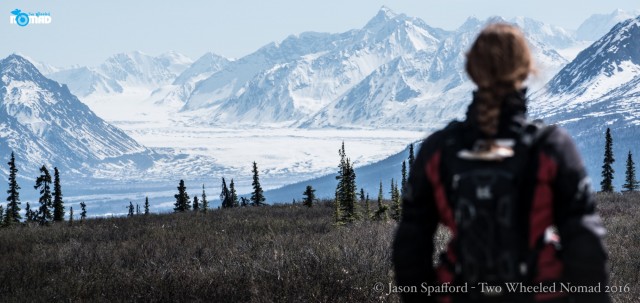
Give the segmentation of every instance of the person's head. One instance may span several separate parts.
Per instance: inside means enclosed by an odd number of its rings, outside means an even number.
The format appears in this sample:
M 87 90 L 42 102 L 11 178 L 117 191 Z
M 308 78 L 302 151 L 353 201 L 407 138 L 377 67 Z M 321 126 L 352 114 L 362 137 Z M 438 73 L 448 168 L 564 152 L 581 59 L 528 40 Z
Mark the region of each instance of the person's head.
M 523 34 L 516 26 L 502 23 L 490 24 L 481 31 L 467 54 L 466 70 L 470 78 L 479 87 L 476 96 L 479 102 L 476 106 L 476 119 L 482 132 L 491 137 L 497 133 L 501 105 L 505 95 L 521 89 L 525 80 L 533 70 L 533 64 L 528 44 Z

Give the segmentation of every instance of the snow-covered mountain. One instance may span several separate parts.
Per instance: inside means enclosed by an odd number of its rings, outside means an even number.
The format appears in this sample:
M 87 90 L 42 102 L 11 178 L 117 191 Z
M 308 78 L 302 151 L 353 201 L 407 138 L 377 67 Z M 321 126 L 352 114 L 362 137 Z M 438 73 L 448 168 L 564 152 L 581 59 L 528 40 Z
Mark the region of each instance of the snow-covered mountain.
M 577 30 L 576 33 L 576 39 L 586 41 L 595 41 L 599 39 L 613 28 L 617 24 L 623 21 L 636 17 L 640 14 L 640 10 L 628 11 L 618 9 L 609 14 L 597 14 L 593 15 L 583 22 Z
M 184 108 L 185 112 L 204 108 L 212 124 L 235 125 L 256 125 L 273 124 L 283 126 L 322 127 L 428 128 L 463 114 L 471 87 L 464 72 L 464 54 L 479 31 L 487 22 L 506 21 L 498 17 L 483 21 L 471 18 L 457 30 L 451 32 L 431 27 L 420 19 L 396 13 L 383 6 L 378 14 L 362 28 L 339 34 L 306 33 L 285 39 L 282 43 L 267 45 L 254 53 L 231 63 L 223 70 L 196 84 Z M 544 79 L 534 84 L 539 87 L 567 62 L 550 45 L 569 45 L 574 41 L 566 31 L 531 19 L 518 18 L 511 21 L 521 25 L 528 34 Z
M 109 58 L 98 67 L 76 67 L 47 74 L 48 77 L 61 83 L 67 84 L 72 93 L 82 98 L 90 96 L 121 94 L 127 90 L 140 88 L 148 90 L 149 93 L 159 87 L 172 83 L 177 76 L 188 68 L 193 63 L 190 58 L 175 52 L 168 52 L 156 57 L 151 56 L 138 51 L 126 53 L 119 53 Z
M 442 126 L 452 119 L 463 116 L 469 101 L 469 96 L 474 87 L 468 79 L 464 70 L 465 54 L 480 30 L 489 22 L 508 22 L 500 18 L 492 18 L 486 21 L 470 18 L 458 29 L 440 40 L 436 50 L 425 49 L 398 57 L 380 67 L 338 99 L 300 125 L 304 127 L 389 127 L 432 129 Z M 529 37 L 535 59 L 542 70 L 552 74 L 566 64 L 566 60 L 543 42 L 534 37 Z M 539 27 L 541 23 L 529 20 L 525 25 Z M 538 81 L 537 85 L 540 87 L 542 82 Z
M 203 80 L 220 71 L 228 65 L 230 61 L 227 59 L 209 52 L 202 56 L 187 68 L 177 75 L 171 84 L 165 85 L 152 91 L 149 100 L 156 105 L 169 107 L 177 111 L 182 108 L 199 81 Z
M 509 22 L 517 25 L 524 30 L 529 38 L 543 43 L 555 49 L 561 49 L 573 46 L 576 43 L 574 33 L 568 30 L 558 26 L 547 24 L 537 20 L 525 17 L 515 17 L 517 18 L 510 19 Z
M 26 172 L 37 170 L 37 165 L 45 164 L 63 167 L 80 173 L 83 169 L 108 158 L 116 158 L 128 154 L 138 154 L 148 152 L 146 148 L 142 146 L 118 129 L 110 125 L 98 117 L 72 94 L 67 87 L 44 77 L 29 61 L 17 55 L 12 55 L 0 61 L 0 145 L 3 150 L 13 150 L 21 160 L 34 166 L 22 170 Z
M 63 68 L 57 67 L 43 62 L 30 57 L 24 54 L 20 53 L 14 53 L 17 55 L 22 57 L 30 62 L 44 75 L 46 75 L 54 73 L 63 70 Z
M 629 93 L 633 93 L 631 88 L 635 86 L 640 75 L 640 30 L 640 17 L 619 23 L 604 36 L 579 54 L 576 59 L 559 72 L 548 84 L 540 97 L 541 101 L 537 105 L 537 109 L 540 114 L 553 115 L 564 113 L 570 113 L 609 99 L 625 99 Z
M 205 54 L 191 64 L 176 77 L 172 84 L 177 85 L 182 85 L 188 83 L 194 83 L 207 78 L 226 67 L 230 61 L 225 58 L 209 52 Z
M 208 107 L 215 107 L 227 100 L 235 97 L 243 91 L 244 86 L 261 72 L 265 72 L 280 65 L 298 59 L 305 54 L 322 53 L 337 48 L 350 39 L 353 33 L 349 32 L 341 35 L 309 32 L 290 36 L 280 43 L 270 43 L 251 54 L 232 62 L 221 71 L 198 83 L 186 103 L 185 110 L 191 110 Z
M 83 97 L 93 94 L 115 94 L 123 92 L 123 87 L 115 80 L 110 78 L 102 73 L 97 69 L 85 67 L 78 67 L 70 69 L 58 71 L 48 75 L 51 79 L 56 79 L 60 82 L 65 84 L 72 90 L 75 95 Z
M 640 153 L 637 144 L 640 131 L 640 16 L 617 24 L 603 37 L 582 52 L 550 81 L 545 89 L 535 94 L 531 103 L 531 116 L 541 117 L 550 122 L 558 123 L 566 127 L 575 138 L 584 155 L 593 180 L 598 181 L 604 145 L 604 134 L 607 127 L 611 128 L 614 139 L 614 152 L 620 160 L 616 165 L 617 178 L 616 183 L 619 189 L 622 183 L 624 170 L 622 158 L 630 149 L 635 155 Z
M 260 73 L 244 86 L 236 97 L 226 100 L 213 115 L 213 120 L 228 123 L 232 121 L 246 121 L 250 123 L 295 122 L 301 119 L 305 119 L 350 90 L 379 67 L 398 57 L 420 51 L 431 53 L 436 51 L 443 32 L 429 27 L 418 19 L 396 14 L 384 8 L 364 28 L 349 33 L 353 36 L 345 43 L 341 37 L 347 34 L 332 36 L 339 40 L 327 44 L 342 46 L 337 48 L 305 55 L 286 63 L 276 65 Z

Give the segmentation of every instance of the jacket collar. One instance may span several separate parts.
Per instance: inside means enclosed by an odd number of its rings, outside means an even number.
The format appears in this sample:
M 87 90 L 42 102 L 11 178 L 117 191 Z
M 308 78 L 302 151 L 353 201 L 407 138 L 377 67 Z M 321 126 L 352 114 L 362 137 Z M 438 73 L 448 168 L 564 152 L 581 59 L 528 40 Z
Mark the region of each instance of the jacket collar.
M 527 111 L 526 100 L 527 87 L 508 94 L 504 97 L 500 111 L 498 131 L 496 138 L 500 138 L 513 137 L 524 124 L 526 120 L 525 116 Z M 476 107 L 478 103 L 477 95 L 477 91 L 473 91 L 473 100 L 467 110 L 465 123 L 472 131 L 474 138 L 487 138 L 487 136 L 481 132 L 477 126 L 476 113 Z

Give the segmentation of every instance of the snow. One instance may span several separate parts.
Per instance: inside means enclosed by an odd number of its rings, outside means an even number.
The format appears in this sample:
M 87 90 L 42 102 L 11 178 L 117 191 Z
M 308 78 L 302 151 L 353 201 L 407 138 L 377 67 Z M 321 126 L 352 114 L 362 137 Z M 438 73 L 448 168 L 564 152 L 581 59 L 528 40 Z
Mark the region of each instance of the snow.
M 576 41 L 575 44 L 569 47 L 565 48 L 561 48 L 556 50 L 560 55 L 566 59 L 566 60 L 571 61 L 577 57 L 579 53 L 591 45 L 595 41 Z

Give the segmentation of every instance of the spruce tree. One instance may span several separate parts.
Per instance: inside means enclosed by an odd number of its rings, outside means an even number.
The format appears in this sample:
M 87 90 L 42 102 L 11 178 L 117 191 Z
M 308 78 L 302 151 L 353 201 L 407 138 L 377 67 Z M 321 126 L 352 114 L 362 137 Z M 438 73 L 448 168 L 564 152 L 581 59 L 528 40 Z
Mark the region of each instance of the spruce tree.
M 183 180 L 180 180 L 179 185 L 177 188 L 178 190 L 178 194 L 174 195 L 174 196 L 176 200 L 174 210 L 176 212 L 184 212 L 190 210 L 190 198 L 186 191 L 186 188 Z
M 237 193 L 235 189 L 234 181 L 232 178 L 229 185 L 229 190 L 231 202 L 231 206 L 233 207 L 237 207 L 239 206 L 239 202 Z
M 369 195 L 367 192 L 365 199 L 365 220 L 371 220 L 372 218 L 371 209 Z
M 207 213 L 209 207 L 208 204 L 207 196 L 205 190 L 205 186 L 203 183 L 202 188 L 202 192 L 201 201 L 202 207 L 201 207 L 203 212 L 206 213 Z
M 25 221 L 28 223 L 33 221 L 32 212 L 29 202 L 26 202 L 25 211 Z
M 342 145 L 338 152 L 339 152 L 340 160 L 338 167 L 338 175 L 335 177 L 338 182 L 336 188 L 336 200 L 339 200 L 344 208 L 344 200 L 346 199 L 345 195 L 347 184 L 347 171 L 348 173 L 347 165 L 347 160 L 344 142 L 342 142 Z
M 131 201 L 130 202 L 130 203 L 128 207 L 127 206 L 128 210 L 128 215 L 126 216 L 130 217 L 133 217 L 134 215 L 134 207 Z
M 355 171 L 349 159 L 346 155 L 344 141 L 339 152 L 340 159 L 338 175 L 336 177 L 338 184 L 336 188 L 336 202 L 338 200 L 343 212 L 343 218 L 345 222 L 351 222 L 359 218 L 357 211 L 357 192 Z
M 1 204 L 0 206 L 0 226 L 3 226 L 4 224 L 4 208 Z
M 31 209 L 30 203 L 28 202 L 27 201 L 26 208 L 26 213 L 25 211 L 26 221 L 29 222 L 36 222 L 37 220 L 37 211 Z
M 412 142 L 409 147 L 409 152 L 408 163 L 409 169 L 411 168 L 415 160 L 414 151 L 414 146 Z
M 305 190 L 302 195 L 306 196 L 303 198 L 303 205 L 304 205 L 308 207 L 312 207 L 315 200 L 315 191 L 316 191 L 311 185 L 307 185 Z
M 138 202 L 136 205 L 136 215 L 140 215 L 140 208 Z
M 253 191 L 250 198 L 252 206 L 261 206 L 265 204 L 265 199 L 262 187 L 261 186 L 259 180 L 259 175 L 257 165 L 257 164 L 254 160 L 253 165 L 253 170 L 252 168 L 253 176 L 253 183 L 252 181 Z
M 14 224 L 15 223 L 13 219 L 12 213 L 9 207 L 4 212 L 4 217 L 3 221 L 0 222 L 3 226 L 8 227 Z
M 53 220 L 58 222 L 64 221 L 64 207 L 62 198 L 62 194 L 60 180 L 60 176 L 57 167 L 54 167 L 54 178 L 53 201 Z
M 198 197 L 197 195 L 194 195 L 193 204 L 193 208 L 194 212 L 198 212 L 200 210 L 200 206 L 199 202 Z
M 338 189 L 336 189 L 336 198 L 334 201 L 334 216 L 333 214 L 334 220 L 334 224 L 339 226 L 344 224 L 342 212 L 342 207 L 341 202 L 338 198 L 339 196 Z
M 358 213 L 357 206 L 357 195 L 356 178 L 355 171 L 348 158 L 346 164 L 345 186 L 346 184 L 343 198 L 344 206 L 344 215 L 347 222 L 352 222 L 360 218 Z
M 73 225 L 74 215 L 73 211 L 73 207 L 70 207 L 69 212 L 69 224 L 72 225 Z
M 86 219 L 87 215 L 86 206 L 85 202 L 81 202 L 80 204 L 81 208 L 81 212 L 80 217 L 81 221 L 84 221 Z
M 222 177 L 221 191 L 220 198 L 222 208 L 230 208 L 234 205 L 232 203 L 230 190 L 228 188 L 224 177 Z
M 21 208 L 20 207 L 21 201 L 20 203 L 19 190 L 21 189 L 17 182 L 17 175 L 18 169 L 16 168 L 15 161 L 14 153 L 12 151 L 10 161 L 8 162 L 9 168 L 9 188 L 6 192 L 10 195 L 7 198 L 7 210 L 9 210 L 11 223 L 16 223 L 20 222 L 21 217 L 20 212 Z
M 41 175 L 36 179 L 36 183 L 33 189 L 39 189 L 40 194 L 39 203 L 40 201 L 40 206 L 38 211 L 37 220 L 42 226 L 48 223 L 52 220 L 52 215 L 51 210 L 52 206 L 52 199 L 50 186 L 52 181 L 48 169 L 43 165 L 40 169 Z
M 241 206 L 244 207 L 248 206 L 249 204 L 249 202 L 247 198 L 246 197 L 242 197 L 240 198 L 241 200 Z
M 404 193 L 406 184 L 407 182 L 407 172 L 406 161 L 403 161 L 402 164 L 402 175 L 400 191 L 400 197 Z
M 623 186 L 625 192 L 629 192 L 636 191 L 639 189 L 640 183 L 636 178 L 635 169 L 635 165 L 633 160 L 631 151 L 629 151 L 626 163 L 625 179 L 625 183 Z
M 398 184 L 392 179 L 391 184 L 391 198 L 392 202 L 391 209 L 391 216 L 393 220 L 399 221 L 401 216 L 401 203 L 400 192 L 398 188 Z
M 149 215 L 149 202 L 148 195 L 145 199 L 144 210 L 144 215 Z
M 604 161 L 603 162 L 602 171 L 601 192 L 613 192 L 614 190 L 613 182 L 614 176 L 614 170 L 612 165 L 615 161 L 612 148 L 613 143 L 609 127 L 607 129 L 605 139 L 606 140 L 605 145 Z
M 387 206 L 383 204 L 383 190 L 382 181 L 380 181 L 378 198 L 377 200 L 378 208 L 376 211 L 374 217 L 375 215 L 376 220 L 385 221 L 389 218 L 387 212 L 388 208 Z

